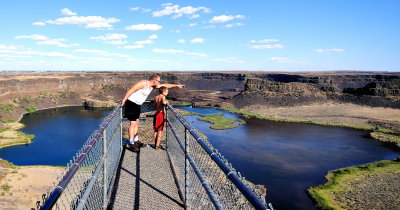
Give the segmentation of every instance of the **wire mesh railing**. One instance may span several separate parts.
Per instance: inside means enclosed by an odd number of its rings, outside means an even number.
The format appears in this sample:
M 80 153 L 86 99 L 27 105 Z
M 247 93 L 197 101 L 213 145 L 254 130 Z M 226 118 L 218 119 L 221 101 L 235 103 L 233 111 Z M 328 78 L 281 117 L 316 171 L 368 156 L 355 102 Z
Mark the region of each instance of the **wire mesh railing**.
M 272 209 L 272 205 L 265 202 L 265 198 L 257 187 L 244 179 L 220 153 L 197 131 L 171 106 L 168 106 L 167 113 L 167 152 L 177 179 L 178 187 L 187 209 Z
M 57 179 L 42 197 L 42 200 L 36 203 L 36 209 L 99 209 L 107 207 L 109 196 L 112 191 L 113 183 L 117 169 L 122 150 L 122 126 L 121 122 L 122 116 L 122 110 L 119 104 L 102 122 L 99 129 L 93 132 L 92 134 L 68 164 L 62 175 Z
M 184 118 L 171 106 L 167 106 L 167 125 L 161 143 L 165 145 L 176 183 L 178 187 L 180 196 L 184 202 L 186 209 L 272 209 L 272 204 L 266 204 L 264 197 L 257 187 L 243 178 L 232 166 L 198 131 L 194 130 Z M 99 129 L 94 131 L 82 147 L 68 164 L 64 172 L 42 197 L 42 200 L 37 202 L 37 209 L 105 209 L 109 203 L 123 148 L 123 138 L 126 134 L 129 122 L 123 119 L 123 110 L 119 104 L 102 122 Z M 139 131 L 140 139 L 143 143 L 151 144 L 153 139 L 152 124 L 152 116 L 154 109 L 151 103 L 142 104 Z

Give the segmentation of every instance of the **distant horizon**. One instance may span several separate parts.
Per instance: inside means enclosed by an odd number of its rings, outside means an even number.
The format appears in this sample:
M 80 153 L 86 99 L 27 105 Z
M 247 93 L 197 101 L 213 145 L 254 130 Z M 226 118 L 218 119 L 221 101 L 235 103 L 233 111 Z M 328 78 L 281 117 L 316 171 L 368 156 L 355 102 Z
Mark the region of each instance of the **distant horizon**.
M 373 0 L 338 0 L 332 1 L 310 0 L 284 0 L 214 1 L 208 0 L 192 2 L 176 0 L 170 1 L 125 1 L 121 0 L 109 1 L 61 1 L 41 0 L 39 5 L 37 1 L 22 0 L 3 2 L 0 17 L 0 25 L 3 29 L 0 38 L 0 71 L 116 71 L 170 71 L 237 71 L 296 72 L 355 71 L 388 72 L 400 72 L 400 62 L 398 50 L 400 46 L 400 26 L 398 28 L 400 1 L 396 0 L 377 1 Z

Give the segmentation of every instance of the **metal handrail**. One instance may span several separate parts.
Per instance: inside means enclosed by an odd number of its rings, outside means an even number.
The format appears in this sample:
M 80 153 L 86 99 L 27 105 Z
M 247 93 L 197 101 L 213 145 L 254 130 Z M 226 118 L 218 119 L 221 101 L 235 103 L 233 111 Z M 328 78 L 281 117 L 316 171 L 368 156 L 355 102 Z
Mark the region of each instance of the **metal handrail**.
M 263 210 L 267 209 L 267 208 L 264 203 L 257 198 L 251 191 L 235 174 L 217 155 L 204 141 L 195 131 L 191 125 L 171 106 L 167 104 L 167 107 L 185 127 L 190 133 L 210 156 L 217 164 L 222 170 L 225 174 L 235 185 L 248 200 L 256 209 L 263 209 Z
M 79 168 L 79 166 L 85 159 L 95 144 L 101 139 L 103 132 L 116 114 L 118 113 L 121 107 L 121 104 L 118 104 L 113 113 L 107 116 L 109 117 L 103 122 L 105 122 L 101 128 L 97 132 L 92 141 L 85 147 L 83 151 L 80 155 L 75 162 L 73 166 L 71 166 L 64 176 L 60 181 L 53 191 L 50 194 L 44 203 L 41 207 L 40 210 L 45 210 L 52 209 L 52 208 L 57 201 L 58 199 L 61 195 L 64 189 L 68 184 Z

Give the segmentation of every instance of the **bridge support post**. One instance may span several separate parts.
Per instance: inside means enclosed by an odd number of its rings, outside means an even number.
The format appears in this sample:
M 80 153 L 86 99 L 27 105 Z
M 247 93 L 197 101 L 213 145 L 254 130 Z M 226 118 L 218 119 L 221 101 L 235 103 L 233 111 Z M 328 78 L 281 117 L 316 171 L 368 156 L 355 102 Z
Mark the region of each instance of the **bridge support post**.
M 188 193 L 189 185 L 189 169 L 190 165 L 188 157 L 189 149 L 189 139 L 188 139 L 190 134 L 189 134 L 187 129 L 185 128 L 185 163 L 185 204 L 187 209 L 189 205 Z
M 107 158 L 107 134 L 106 130 L 108 129 L 104 129 L 103 134 L 103 155 L 104 159 L 103 166 L 103 209 L 106 210 L 107 208 L 108 203 L 107 194 L 108 194 L 107 191 Z

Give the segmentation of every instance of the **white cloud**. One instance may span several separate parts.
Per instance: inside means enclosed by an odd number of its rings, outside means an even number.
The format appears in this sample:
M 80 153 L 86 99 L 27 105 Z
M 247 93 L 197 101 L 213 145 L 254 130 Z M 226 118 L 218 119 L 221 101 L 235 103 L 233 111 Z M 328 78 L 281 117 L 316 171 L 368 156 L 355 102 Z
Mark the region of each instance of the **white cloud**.
M 186 40 L 182 39 L 178 39 L 180 40 L 177 40 L 177 42 L 182 44 L 186 43 Z
M 204 43 L 204 39 L 202 38 L 195 38 L 189 41 L 192 43 Z
M 283 57 L 282 57 L 272 57 L 268 60 L 278 63 L 292 63 L 295 61 L 290 59 L 289 58 Z
M 265 43 L 274 42 L 278 42 L 281 40 L 273 39 L 265 39 L 261 40 L 251 40 L 250 43 Z
M 168 60 L 156 59 L 136 59 L 130 58 L 125 60 L 128 62 L 144 63 L 176 63 Z
M 5 50 L 15 50 L 21 48 L 18 46 L 10 45 L 6 45 L 0 44 L 0 49 Z
M 231 28 L 237 26 L 245 26 L 243 25 L 245 24 L 241 23 L 237 22 L 239 23 L 228 24 L 224 26 L 227 28 Z
M 241 60 L 236 57 L 228 57 L 226 58 L 217 58 L 213 60 L 216 61 L 225 63 L 236 64 L 241 64 L 245 62 Z
M 74 56 L 68 54 L 57 52 L 50 52 L 34 51 L 30 50 L 26 51 L 18 51 L 4 50 L 0 50 L 0 53 L 7 53 L 19 55 L 31 56 L 35 56 L 52 57 L 66 57 L 73 58 Z
M 205 26 L 204 29 L 211 29 L 216 28 L 216 25 L 208 25 L 210 26 Z
M 199 57 L 208 57 L 208 55 L 203 53 L 191 52 L 187 52 L 183 50 L 169 49 L 153 49 L 153 52 L 163 54 L 183 54 Z
M 137 11 L 141 8 L 137 7 L 133 7 L 128 9 L 131 11 Z
M 125 34 L 110 33 L 112 34 L 107 34 L 103 36 L 96 36 L 90 37 L 90 39 L 97 40 L 107 41 L 108 40 L 116 40 L 125 39 L 129 37 Z
M 118 22 L 121 20 L 114 18 L 104 18 L 100 16 L 69 16 L 71 17 L 66 17 L 60 18 L 53 20 L 48 20 L 44 22 L 49 24 L 64 25 L 85 25 L 85 28 L 106 29 L 112 29 L 113 26 L 110 24 Z
M 104 41 L 104 43 L 115 45 L 121 45 L 129 43 L 125 40 L 113 40 L 111 41 Z
M 126 30 L 138 30 L 142 31 L 146 30 L 155 31 L 162 29 L 162 26 L 155 24 L 138 24 L 136 25 L 127 26 L 125 29 Z
M 255 45 L 250 47 L 250 49 L 279 49 L 284 48 L 284 46 L 280 44 L 276 44 L 272 45 Z
M 315 51 L 319 53 L 336 53 L 343 52 L 346 50 L 342 49 L 335 48 L 331 49 L 316 49 Z
M 32 25 L 39 26 L 43 26 L 46 24 L 43 22 L 35 22 L 33 23 L 32 24 Z
M 122 46 L 118 48 L 127 49 L 137 49 L 142 48 L 145 46 L 143 45 L 125 45 L 127 46 Z
M 243 15 L 223 15 L 219 16 L 215 16 L 208 22 L 211 23 L 222 23 L 230 21 L 236 19 L 243 19 L 246 17 Z
M 137 41 L 133 43 L 136 45 L 142 45 L 151 44 L 155 43 L 151 40 L 146 40 L 142 41 Z
M 171 30 L 171 32 L 176 33 L 180 33 L 182 32 L 178 29 L 179 30 Z
M 61 14 L 63 15 L 70 16 L 74 16 L 78 14 L 74 12 L 73 12 L 69 9 L 68 8 L 64 8 L 62 9 L 61 10 Z
M 64 42 L 67 40 L 63 39 L 48 39 L 50 40 L 46 40 L 42 41 L 36 43 L 39 45 L 47 45 L 61 47 L 66 48 L 64 47 L 69 47 L 71 46 L 62 42 Z
M 31 35 L 23 35 L 14 37 L 14 39 L 24 39 L 39 40 L 48 40 L 48 38 L 46 36 L 35 34 Z
M 154 34 L 154 35 L 149 36 L 148 39 L 158 39 L 158 36 Z
M 141 11 L 141 13 L 147 13 L 153 11 L 151 9 L 147 8 L 142 8 Z
M 201 11 L 205 13 L 209 13 L 212 11 L 211 10 L 205 7 L 193 7 L 191 6 L 181 7 L 178 5 L 174 5 L 170 3 L 169 3 L 161 5 L 164 7 L 163 9 L 159 11 L 155 11 L 152 13 L 154 17 L 160 17 L 168 15 L 173 15 L 173 18 L 178 18 L 183 16 L 184 15 L 185 15 L 192 19 L 200 17 L 200 15 L 196 13 Z
M 40 41 L 35 44 L 41 45 L 54 46 L 66 48 L 67 47 L 75 47 L 80 45 L 76 43 L 72 44 L 69 44 L 63 43 L 67 41 L 67 40 L 62 38 L 56 39 L 50 39 L 47 37 L 42 35 L 34 34 L 32 35 L 24 35 L 13 37 L 16 39 L 25 39 L 36 40 Z
M 189 27 L 193 27 L 197 25 L 197 23 L 193 23 L 189 24 Z
M 75 52 L 84 53 L 100 55 L 105 56 L 109 56 L 125 58 L 129 58 L 130 56 L 131 55 L 116 53 L 110 53 L 106 51 L 102 50 L 98 50 L 82 49 L 78 49 L 76 50 L 75 51 Z
M 186 52 L 182 50 L 168 49 L 153 49 L 153 52 L 163 54 L 182 54 Z

